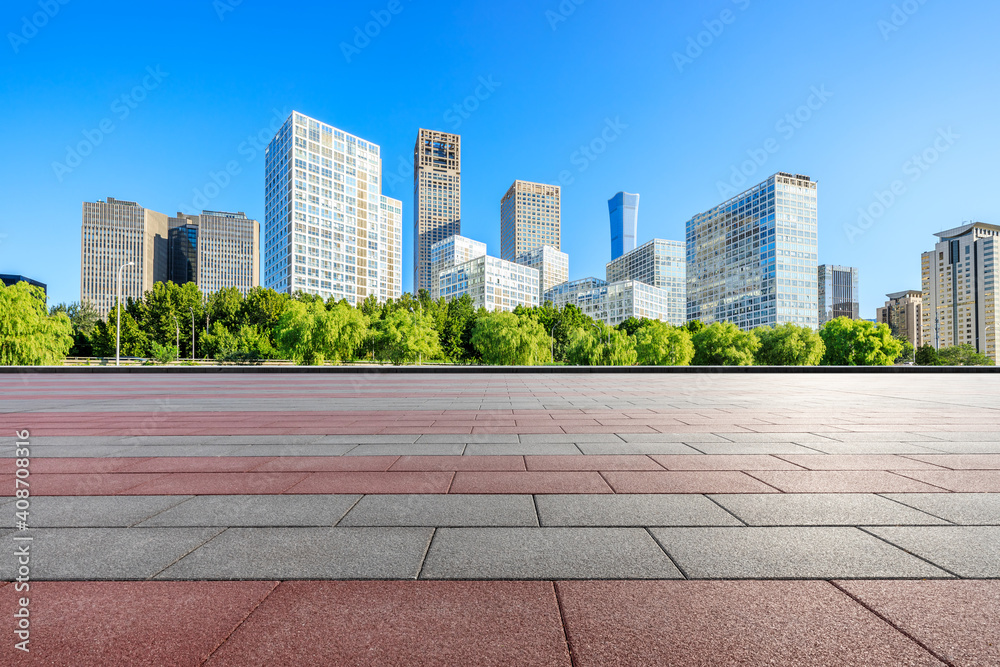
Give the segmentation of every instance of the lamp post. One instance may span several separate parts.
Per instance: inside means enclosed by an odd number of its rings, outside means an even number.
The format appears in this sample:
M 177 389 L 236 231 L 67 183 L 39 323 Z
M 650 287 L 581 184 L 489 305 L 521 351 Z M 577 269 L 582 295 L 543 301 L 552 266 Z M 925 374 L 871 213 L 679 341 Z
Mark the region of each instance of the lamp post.
M 117 295 L 116 308 L 117 312 L 116 333 L 116 366 L 120 366 L 120 325 L 121 303 L 121 290 L 122 270 L 128 266 L 134 266 L 136 262 L 129 262 L 119 266 L 117 273 Z
M 195 360 L 195 318 L 193 308 L 193 306 L 188 306 L 191 313 L 192 323 L 192 362 L 196 361 Z

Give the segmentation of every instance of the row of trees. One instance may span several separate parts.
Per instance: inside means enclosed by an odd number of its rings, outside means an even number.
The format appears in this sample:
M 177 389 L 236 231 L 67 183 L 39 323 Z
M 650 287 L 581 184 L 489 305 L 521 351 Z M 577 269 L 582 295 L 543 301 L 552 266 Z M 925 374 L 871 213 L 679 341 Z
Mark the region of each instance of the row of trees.
M 913 358 L 913 347 L 892 337 L 887 326 L 841 318 L 828 323 L 819 331 L 790 324 L 744 331 L 730 323 L 703 324 L 695 321 L 679 328 L 658 321 L 629 319 L 615 327 L 594 320 L 574 306 L 518 308 L 513 312 L 491 312 L 474 308 L 468 295 L 450 302 L 431 300 L 426 291 L 381 304 L 371 296 L 357 307 L 300 293 L 292 297 L 259 287 L 245 295 L 233 288 L 204 296 L 194 283 L 180 284 L 158 283 L 142 299 L 128 300 L 121 311 L 121 355 L 164 361 L 205 358 L 222 362 L 249 363 L 269 359 L 291 359 L 306 365 L 359 360 L 400 364 L 428 362 L 497 365 L 534 365 L 552 363 L 619 366 L 636 365 L 889 365 Z M 0 364 L 53 364 L 67 356 L 114 357 L 117 333 L 114 309 L 105 321 L 89 304 L 59 305 L 46 313 L 41 292 L 23 283 L 0 293 Z M 930 362 L 923 347 L 917 355 L 918 363 L 962 364 L 981 363 L 986 360 L 955 348 L 938 352 Z

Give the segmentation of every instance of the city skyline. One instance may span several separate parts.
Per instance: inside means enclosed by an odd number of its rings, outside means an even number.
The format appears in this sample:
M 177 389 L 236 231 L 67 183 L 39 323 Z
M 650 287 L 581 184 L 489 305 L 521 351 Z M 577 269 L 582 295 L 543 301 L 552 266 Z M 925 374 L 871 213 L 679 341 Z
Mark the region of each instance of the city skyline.
M 571 279 L 600 274 L 609 257 L 606 200 L 620 190 L 643 193 L 643 223 L 637 246 L 652 238 L 683 239 L 683 221 L 726 198 L 721 190 L 741 191 L 773 172 L 809 173 L 825 190 L 819 214 L 819 262 L 860 267 L 862 317 L 872 317 L 890 293 L 920 286 L 920 258 L 935 233 L 974 220 L 996 223 L 1000 210 L 988 191 L 1000 142 L 989 109 L 995 108 L 999 70 L 984 31 L 1000 10 L 984 1 L 951 8 L 924 3 L 915 14 L 893 18 L 893 3 L 842 2 L 835 7 L 775 7 L 723 1 L 709 7 L 656 7 L 630 2 L 616 9 L 585 3 L 563 16 L 558 4 L 518 3 L 492 8 L 457 2 L 442 11 L 409 3 L 361 49 L 352 42 L 384 6 L 317 9 L 317 23 L 329 23 L 323 49 L 299 39 L 291 52 L 306 60 L 300 73 L 274 63 L 271 45 L 258 54 L 233 54 L 223 44 L 267 34 L 290 20 L 244 3 L 219 14 L 209 4 L 180 2 L 155 35 L 129 29 L 150 18 L 149 10 L 114 2 L 101 18 L 71 4 L 1 62 L 9 88 L 3 94 L 17 131 L 9 143 L 15 159 L 1 169 L 10 190 L 19 193 L 0 228 L 0 271 L 33 277 L 49 285 L 51 303 L 76 301 L 79 290 L 79 203 L 110 196 L 136 200 L 157 211 L 239 210 L 264 221 L 263 148 L 293 108 L 383 146 L 384 194 L 403 200 L 403 291 L 412 291 L 412 145 L 418 127 L 432 128 L 463 137 L 462 235 L 486 241 L 492 254 L 499 254 L 498 199 L 515 178 L 562 185 L 562 249 L 572 256 Z M 319 82 L 332 74 L 347 87 L 378 79 L 384 84 L 355 99 Z M 751 83 L 762 64 L 794 51 L 780 78 Z M 13 2 L 5 23 L 13 34 L 38 4 Z M 429 66 L 405 74 L 393 65 L 404 54 L 431 59 Z M 179 54 L 168 36 L 182 27 L 198 46 Z M 735 95 L 743 101 L 739 114 L 713 112 L 710 107 Z M 624 33 L 631 37 L 623 52 L 597 57 L 602 42 L 620 44 Z M 420 39 L 429 25 L 462 39 Z M 759 45 L 777 33 L 783 36 L 782 48 Z M 117 48 L 91 48 L 106 35 Z M 592 82 L 600 80 L 608 94 L 595 97 Z M 549 66 L 525 70 L 524 63 L 542 60 Z M 838 46 L 846 40 L 857 47 L 848 55 Z M 199 104 L 193 105 L 177 92 L 187 90 Z M 510 43 L 523 53 L 511 58 Z

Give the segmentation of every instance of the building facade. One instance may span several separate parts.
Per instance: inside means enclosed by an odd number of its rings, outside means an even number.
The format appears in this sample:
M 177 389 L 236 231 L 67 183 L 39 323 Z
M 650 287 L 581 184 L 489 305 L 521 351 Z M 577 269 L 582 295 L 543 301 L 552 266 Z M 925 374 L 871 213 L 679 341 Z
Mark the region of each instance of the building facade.
M 202 292 L 210 293 L 234 286 L 244 294 L 259 284 L 259 223 L 242 213 L 204 211 L 199 215 L 179 214 L 169 220 L 168 241 L 168 279 L 178 284 L 195 281 Z
M 569 255 L 550 246 L 545 245 L 522 254 L 515 258 L 516 263 L 538 269 L 540 276 L 540 300 L 545 292 L 555 286 L 568 281 L 569 273 Z
M 936 234 L 939 240 L 933 251 L 922 254 L 922 343 L 940 349 L 962 344 L 969 344 L 997 363 L 997 344 L 996 317 L 1000 300 L 996 289 L 997 261 L 1000 256 L 1000 226 L 976 222 Z
M 629 280 L 610 283 L 591 277 L 559 285 L 545 293 L 545 299 L 559 309 L 572 303 L 592 318 L 614 326 L 632 317 L 663 321 L 676 326 L 684 325 L 684 318 L 678 312 L 666 290 L 634 280 Z
M 447 301 L 469 294 L 475 308 L 484 308 L 489 311 L 513 311 L 519 304 L 530 308 L 539 305 L 539 273 L 536 269 L 493 257 L 481 256 L 441 272 L 440 277 L 440 296 Z
M 789 323 L 818 328 L 817 247 L 817 184 L 807 176 L 778 173 L 747 191 L 689 220 L 686 226 L 687 278 L 687 319 L 705 322 L 730 321 L 747 330 L 760 326 Z
M 421 289 L 432 290 L 433 274 L 431 267 L 431 249 L 434 244 L 447 238 L 461 234 L 461 139 L 459 135 L 420 129 L 414 148 L 414 295 Z
M 559 186 L 535 183 L 517 180 L 512 184 L 501 200 L 501 258 L 513 262 L 518 256 L 542 246 L 547 245 L 557 250 L 561 250 L 561 190 Z
M 884 306 L 878 309 L 876 322 L 887 324 L 895 337 L 907 340 L 916 348 L 920 347 L 923 343 L 922 322 L 922 290 L 908 290 L 900 292 L 888 294 L 888 300 Z
M 671 297 L 668 306 L 668 322 L 686 322 L 687 310 L 686 248 L 684 242 L 654 239 L 612 261 L 606 265 L 606 279 L 610 283 L 633 280 L 662 289 Z
M 392 226 L 389 222 L 383 225 L 382 218 L 387 209 L 401 209 L 401 202 L 381 195 L 381 153 L 380 146 L 294 111 L 269 143 L 265 153 L 265 215 L 262 284 L 277 291 L 291 294 L 300 291 L 357 305 L 372 294 L 378 298 L 393 291 L 393 276 L 401 275 L 401 236 L 389 231 Z
M 379 236 L 378 243 L 379 280 L 377 297 L 379 301 L 384 302 L 390 299 L 399 299 L 402 295 L 402 259 L 402 201 L 382 195 L 380 201 Z
M 819 265 L 817 271 L 818 299 L 818 326 L 822 327 L 828 321 L 841 317 L 860 319 L 859 292 L 859 273 L 857 268 L 832 265 Z
M 43 283 L 21 275 L 9 274 L 0 274 L 0 282 L 9 287 L 15 285 L 20 282 L 25 282 L 32 286 L 39 287 L 43 292 L 47 294 L 47 285 Z
M 486 244 L 461 236 L 455 235 L 435 243 L 431 248 L 430 258 L 431 264 L 431 285 L 430 292 L 432 299 L 437 300 L 442 296 L 440 288 L 440 273 L 487 254 L 487 248 Z
M 620 192 L 608 201 L 611 231 L 611 255 L 612 261 L 636 249 L 637 235 L 637 220 L 640 195 Z

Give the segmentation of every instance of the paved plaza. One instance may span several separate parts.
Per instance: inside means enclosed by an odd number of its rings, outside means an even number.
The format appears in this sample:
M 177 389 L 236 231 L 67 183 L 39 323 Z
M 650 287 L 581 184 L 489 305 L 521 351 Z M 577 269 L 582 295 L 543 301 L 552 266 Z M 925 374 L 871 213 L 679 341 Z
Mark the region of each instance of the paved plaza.
M 95 665 L 1000 665 L 1000 374 L 374 372 L 333 373 L 153 373 L 0 374 L 0 515 L 6 556 L 0 557 L 0 597 L 8 629 L 1 664 Z M 30 539 L 30 655 L 13 649 L 18 569 L 15 537 Z M 30 508 L 26 531 L 18 527 L 16 431 L 29 430 Z

